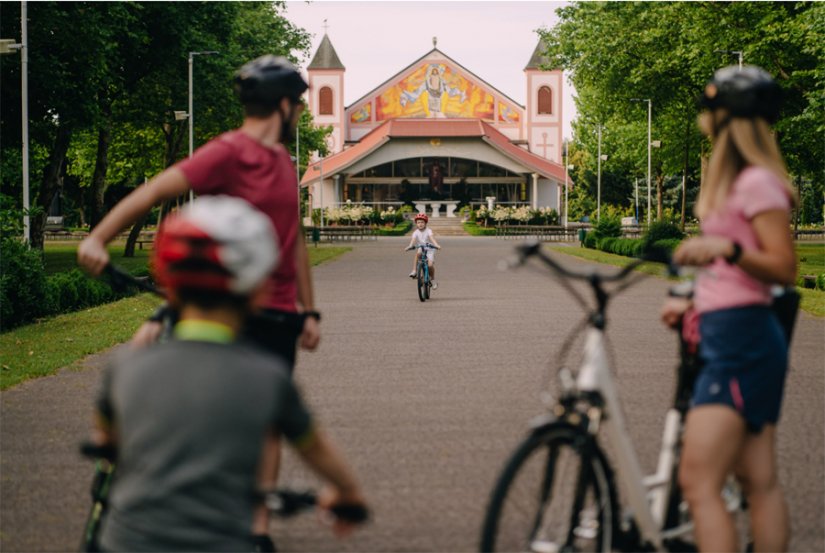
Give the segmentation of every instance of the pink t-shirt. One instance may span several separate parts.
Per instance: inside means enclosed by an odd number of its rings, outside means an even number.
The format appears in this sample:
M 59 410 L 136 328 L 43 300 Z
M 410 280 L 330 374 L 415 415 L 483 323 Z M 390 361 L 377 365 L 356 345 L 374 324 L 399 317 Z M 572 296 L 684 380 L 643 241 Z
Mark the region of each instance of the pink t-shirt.
M 290 312 L 296 312 L 297 291 L 295 251 L 299 228 L 297 179 L 294 166 L 286 149 L 281 146 L 274 148 L 266 147 L 239 130 L 223 133 L 193 153 L 192 157 L 182 161 L 176 165 L 184 174 L 193 190 L 200 195 L 226 195 L 239 197 L 247 201 L 269 217 L 277 232 L 280 249 L 280 260 L 270 279 L 268 294 L 264 303 L 265 307 Z
M 758 214 L 773 210 L 789 210 L 791 202 L 785 187 L 780 179 L 771 171 L 762 167 L 751 166 L 742 171 L 734 182 L 729 196 L 723 206 L 703 219 L 701 229 L 704 235 L 725 237 L 738 242 L 744 251 L 760 249 L 760 245 L 750 221 Z M 701 313 L 716 310 L 749 305 L 767 305 L 771 303 L 770 285 L 755 279 L 738 266 L 729 264 L 723 259 L 717 259 L 705 268 L 697 276 L 697 288 L 694 296 L 696 309 Z

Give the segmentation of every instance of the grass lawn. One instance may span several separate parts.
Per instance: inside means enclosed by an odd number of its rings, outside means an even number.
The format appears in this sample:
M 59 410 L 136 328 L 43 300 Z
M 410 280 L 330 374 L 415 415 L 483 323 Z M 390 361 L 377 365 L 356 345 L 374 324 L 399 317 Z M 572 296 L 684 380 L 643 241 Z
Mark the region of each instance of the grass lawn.
M 23 381 L 51 374 L 63 367 L 80 367 L 82 358 L 128 340 L 138 327 L 161 301 L 148 293 L 136 296 L 81 311 L 53 317 L 0 334 L 0 349 L 3 353 L 0 369 L 0 389 L 6 389 Z M 53 249 L 54 244 L 48 243 L 46 256 L 48 265 L 50 256 L 56 255 L 55 267 L 64 266 L 70 269 L 76 266 L 73 261 L 77 244 L 59 244 Z M 316 265 L 352 250 L 348 247 L 321 246 L 308 248 L 311 264 Z M 140 259 L 142 264 L 136 264 L 135 268 L 145 267 L 148 258 L 145 252 Z M 120 266 L 126 266 L 115 259 Z
M 818 274 L 825 271 L 825 247 L 821 244 L 797 244 L 796 249 L 800 264 L 799 274 Z M 630 258 L 587 248 L 555 246 L 553 250 L 563 253 L 595 262 L 618 266 L 623 266 L 631 262 Z M 825 317 L 825 292 L 821 291 L 797 288 L 801 295 L 801 309 L 810 314 L 820 317 Z M 650 274 L 660 276 L 664 276 L 664 267 L 659 264 L 647 264 L 640 267 L 640 271 Z
M 799 262 L 799 275 L 817 275 L 821 273 L 825 273 L 825 244 L 818 244 L 796 243 L 796 251 Z

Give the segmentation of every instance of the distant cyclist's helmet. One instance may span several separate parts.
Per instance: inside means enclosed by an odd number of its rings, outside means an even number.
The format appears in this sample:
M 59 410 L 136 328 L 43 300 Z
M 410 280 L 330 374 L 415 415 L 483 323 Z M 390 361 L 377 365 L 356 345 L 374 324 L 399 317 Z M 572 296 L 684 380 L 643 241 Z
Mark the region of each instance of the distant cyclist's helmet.
M 762 117 L 769 123 L 774 123 L 778 118 L 780 110 L 782 97 L 781 88 L 767 72 L 757 66 L 745 66 L 740 70 L 738 66 L 731 66 L 717 70 L 712 79 L 706 86 L 700 99 L 702 105 L 712 110 L 720 108 L 726 109 L 732 117 L 748 118 Z
M 155 245 L 153 264 L 156 279 L 161 286 L 172 291 L 186 289 L 245 296 L 256 290 L 271 272 L 278 260 L 279 255 L 275 231 L 269 219 L 244 200 L 227 196 L 210 196 L 197 199 L 178 213 L 167 218 L 161 226 Z
M 423 213 L 419 213 L 413 218 L 416 222 L 420 220 L 424 221 L 426 223 L 429 219 L 427 215 Z
M 281 99 L 285 97 L 291 99 L 294 104 L 300 102 L 301 96 L 309 87 L 296 67 L 284 57 L 277 57 L 273 55 L 265 55 L 247 63 L 236 72 L 234 78 L 234 87 L 243 105 L 254 104 L 266 106 L 276 106 Z

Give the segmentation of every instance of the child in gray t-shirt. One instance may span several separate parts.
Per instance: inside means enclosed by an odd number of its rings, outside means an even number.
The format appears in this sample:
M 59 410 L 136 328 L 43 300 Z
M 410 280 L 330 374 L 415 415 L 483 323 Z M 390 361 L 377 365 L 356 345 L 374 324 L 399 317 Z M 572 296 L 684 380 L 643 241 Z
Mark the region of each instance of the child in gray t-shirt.
M 254 297 L 278 258 L 271 222 L 240 198 L 210 197 L 198 200 L 179 215 L 168 218 L 158 236 L 154 260 L 155 276 L 181 314 L 172 341 L 123 354 L 106 370 L 97 407 L 96 442 L 117 447 L 117 474 L 109 496 L 109 510 L 104 520 L 99 544 L 105 551 L 146 550 L 252 551 L 255 546 L 252 534 L 254 516 L 260 516 L 259 489 L 267 480 L 268 449 L 282 433 L 306 462 L 331 484 L 318 502 L 326 508 L 344 504 L 364 507 L 365 503 L 355 478 L 325 434 L 315 424 L 281 361 L 254 347 L 235 340 Z M 352 526 L 337 520 L 335 531 L 346 534 Z

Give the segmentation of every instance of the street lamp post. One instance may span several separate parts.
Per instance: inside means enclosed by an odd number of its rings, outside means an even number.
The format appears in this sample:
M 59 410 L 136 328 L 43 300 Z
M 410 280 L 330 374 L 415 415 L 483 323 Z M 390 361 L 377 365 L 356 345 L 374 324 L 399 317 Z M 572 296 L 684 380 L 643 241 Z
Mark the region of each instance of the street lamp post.
M 192 157 L 193 153 L 194 139 L 194 131 L 193 92 L 193 74 L 194 56 L 201 55 L 211 55 L 218 54 L 218 51 L 202 51 L 198 52 L 189 52 L 188 59 L 188 111 L 189 133 L 189 150 L 188 157 Z M 190 188 L 190 203 L 194 198 L 194 193 Z
M 324 188 L 323 173 L 323 157 L 321 154 L 319 162 L 319 171 L 320 175 L 319 182 L 320 189 L 319 193 L 320 211 L 320 227 L 323 228 L 324 226 L 324 213 L 323 192 Z
M 598 147 L 597 170 L 597 221 L 601 220 L 600 219 L 601 187 L 601 162 L 607 160 L 609 156 L 601 154 L 601 143 L 603 126 L 599 123 L 598 128 Z
M 647 164 L 647 193 L 648 197 L 647 208 L 647 224 L 651 224 L 652 197 L 651 196 L 651 137 L 652 109 L 652 99 L 631 98 L 631 101 L 636 102 L 647 102 L 648 106 L 648 117 L 647 140 L 648 163 Z
M 715 50 L 714 53 L 722 53 L 727 54 L 736 55 L 738 59 L 738 67 L 741 72 L 743 65 L 743 51 L 738 51 L 721 49 L 719 50 Z
M 29 244 L 31 237 L 30 213 L 29 166 L 29 142 L 28 111 L 28 43 L 27 20 L 27 1 L 21 1 L 21 43 L 16 43 L 12 40 L 0 40 L 0 54 L 7 54 L 12 53 L 16 50 L 20 50 L 21 58 L 21 121 L 22 161 L 23 207 L 24 212 L 23 221 L 24 231 L 23 238 Z
M 568 217 L 569 213 L 568 196 L 568 191 L 569 149 L 568 141 L 566 139 L 563 144 L 564 148 L 565 164 L 565 173 L 564 196 L 564 228 L 567 229 L 568 227 Z

